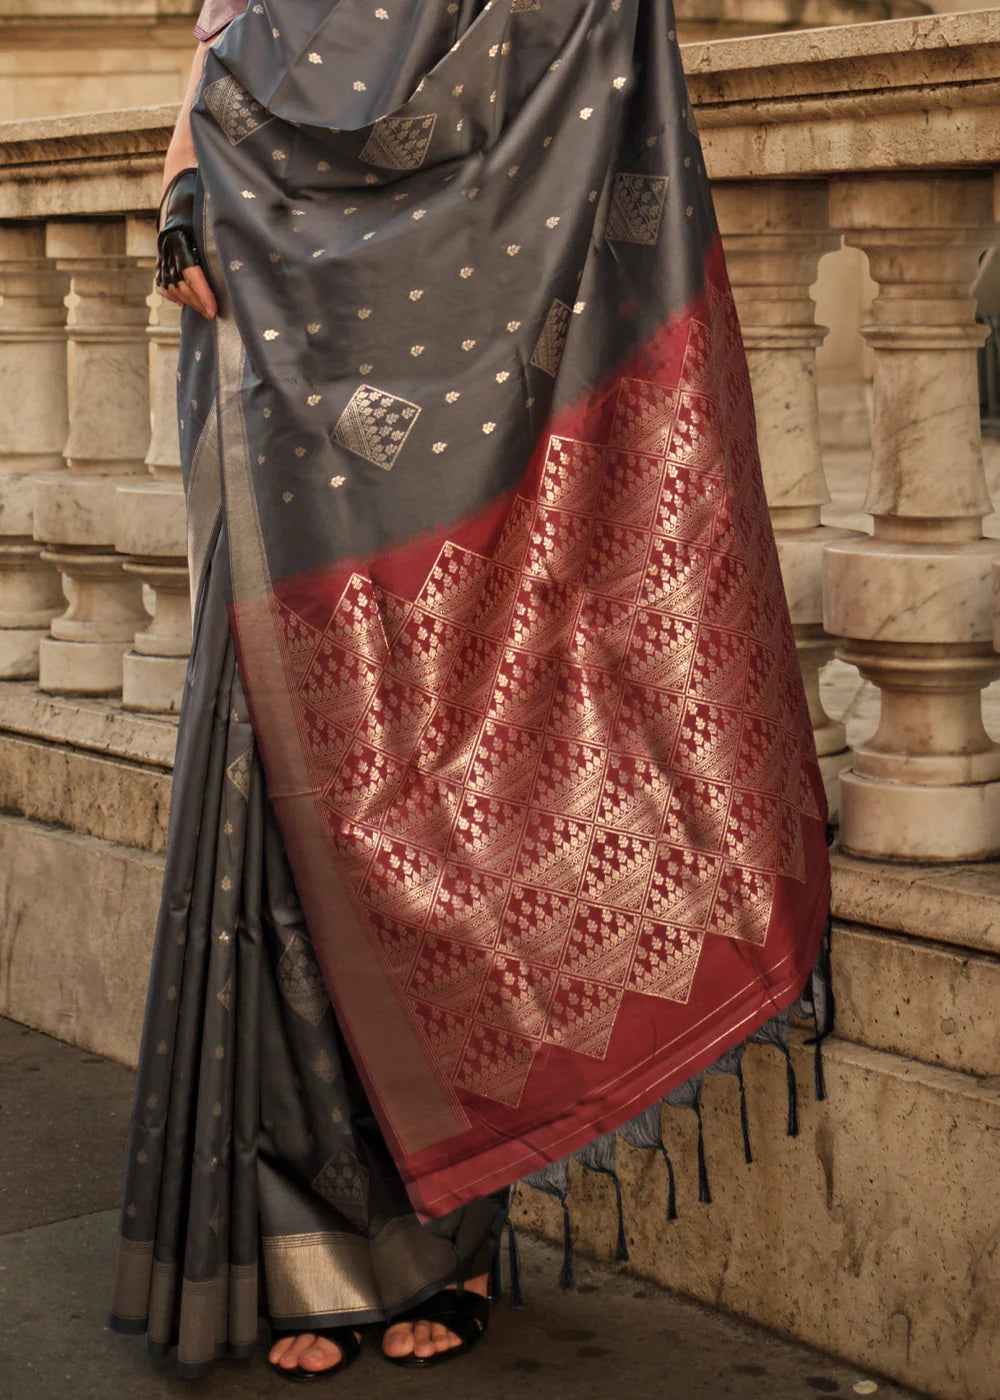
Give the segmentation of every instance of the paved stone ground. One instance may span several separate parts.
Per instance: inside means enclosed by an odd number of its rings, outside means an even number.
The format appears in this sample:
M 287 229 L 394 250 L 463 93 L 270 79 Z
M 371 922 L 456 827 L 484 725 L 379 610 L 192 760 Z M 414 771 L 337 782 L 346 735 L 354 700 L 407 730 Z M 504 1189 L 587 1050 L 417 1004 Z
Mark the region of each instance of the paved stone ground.
M 259 1353 L 249 1364 L 220 1363 L 212 1377 L 193 1386 L 178 1379 L 172 1366 L 156 1367 L 146 1359 L 140 1339 L 114 1337 L 105 1326 L 118 1193 L 132 1087 L 131 1071 L 9 1021 L 0 1020 L 0 1396 L 7 1400 L 108 1400 L 194 1396 L 202 1400 L 290 1394 Z M 389 1400 L 404 1396 L 431 1397 L 441 1386 L 472 1400 L 596 1400 L 626 1395 L 635 1400 L 814 1400 L 818 1396 L 878 1395 L 879 1400 L 919 1400 L 910 1392 L 652 1286 L 616 1269 L 577 1260 L 578 1292 L 565 1295 L 558 1289 L 558 1253 L 544 1242 L 522 1239 L 522 1265 L 528 1308 L 515 1312 L 506 1300 L 495 1308 L 490 1336 L 474 1356 L 435 1376 L 405 1376 L 382 1362 L 373 1347 L 338 1385 L 344 1399 Z

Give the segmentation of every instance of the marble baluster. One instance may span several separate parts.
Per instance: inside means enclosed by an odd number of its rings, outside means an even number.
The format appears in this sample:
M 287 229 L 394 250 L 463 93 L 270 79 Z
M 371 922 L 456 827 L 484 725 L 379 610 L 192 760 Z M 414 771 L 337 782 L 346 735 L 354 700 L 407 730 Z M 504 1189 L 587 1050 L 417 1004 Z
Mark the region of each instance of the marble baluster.
M 180 309 L 153 293 L 150 298 L 149 354 L 153 428 L 146 463 L 148 474 L 119 485 L 116 494 L 116 548 L 127 556 L 124 572 L 138 578 L 153 597 L 153 619 L 135 634 L 132 646 L 123 659 L 123 706 L 132 709 L 173 714 L 179 710 L 191 641 L 191 606 L 186 554 L 186 524 L 177 425 L 177 362 L 180 332 Z M 151 224 L 129 221 L 129 247 L 152 264 L 153 239 Z
M 146 616 L 139 579 L 123 570 L 124 559 L 115 552 L 115 491 L 120 482 L 146 470 L 144 460 L 150 436 L 147 316 L 148 271 L 136 267 L 127 250 L 125 220 L 49 223 L 46 235 L 46 252 L 70 278 L 67 325 L 69 344 L 69 430 L 64 449 L 65 471 L 40 473 L 36 485 L 34 535 L 45 544 L 44 556 L 65 578 L 70 603 L 40 644 L 40 687 L 49 692 L 112 695 L 122 692 L 122 657 Z
M 837 542 L 827 548 L 827 628 L 847 639 L 841 651 L 881 692 L 881 719 L 876 735 L 856 748 L 852 769 L 842 776 L 841 840 L 846 850 L 872 859 L 964 861 L 1000 855 L 1000 750 L 983 727 L 981 691 L 1000 674 L 1000 659 L 992 649 L 990 562 L 998 544 L 982 538 L 982 519 L 993 510 L 983 470 L 976 358 L 985 336 L 969 292 L 982 251 L 1000 241 L 994 218 L 991 174 L 971 172 L 949 175 L 844 178 L 831 184 L 831 216 L 851 244 L 865 250 L 879 293 L 865 334 L 874 362 L 873 458 L 866 507 L 873 517 L 874 537 Z
M 836 642 L 823 629 L 823 549 L 827 543 L 850 533 L 821 525 L 821 508 L 830 500 L 821 455 L 815 355 L 827 332 L 816 324 L 816 306 L 811 294 L 821 256 L 840 246 L 840 236 L 830 230 L 827 186 L 822 182 L 723 183 L 713 190 L 753 385 L 764 481 L 812 719 L 815 740 L 833 814 L 839 803 L 838 774 L 850 761 L 844 726 L 826 713 L 819 693 L 820 672 L 835 653 Z
M 38 648 L 54 616 L 65 606 L 59 573 L 42 558 L 42 549 L 33 537 L 35 481 L 39 472 L 60 468 L 67 425 L 66 344 L 64 299 L 68 279 L 46 259 L 44 224 L 0 228 L 0 679 L 24 679 L 38 677 Z

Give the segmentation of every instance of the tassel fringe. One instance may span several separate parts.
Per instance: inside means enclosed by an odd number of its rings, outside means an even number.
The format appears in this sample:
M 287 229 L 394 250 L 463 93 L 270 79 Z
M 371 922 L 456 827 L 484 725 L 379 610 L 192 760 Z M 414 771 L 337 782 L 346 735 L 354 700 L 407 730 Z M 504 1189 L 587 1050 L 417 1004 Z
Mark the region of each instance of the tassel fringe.
M 696 1106 L 698 1125 L 698 1143 L 697 1148 L 699 1195 L 699 1202 L 708 1205 L 712 1203 L 712 1198 L 708 1176 L 704 1142 L 703 1123 L 701 1107 L 699 1102 Z
M 624 1219 L 623 1198 L 619 1179 L 617 1173 L 611 1173 L 611 1178 L 615 1187 L 618 1217 L 618 1234 L 614 1256 L 618 1262 L 628 1262 L 630 1258 L 625 1230 Z
M 503 1273 L 501 1244 L 498 1240 L 490 1261 L 488 1288 L 488 1295 L 490 1303 L 496 1303 L 503 1296 Z
M 514 1225 L 508 1217 L 506 1227 L 508 1238 L 508 1252 L 509 1274 L 512 1304 L 515 1309 L 525 1308 L 525 1302 L 521 1286 L 519 1253 Z
M 667 1170 L 668 1182 L 667 1221 L 671 1222 L 677 1220 L 676 1190 L 674 1170 L 670 1156 L 665 1145 L 661 1140 L 660 1147 Z
M 571 1227 L 568 1203 L 566 1198 L 562 1196 L 561 1201 L 563 1212 L 563 1256 L 560 1280 L 560 1286 L 563 1291 L 570 1291 L 575 1289 L 575 1280 L 573 1266 L 573 1252 Z
M 749 1121 L 745 1082 L 741 1060 L 737 1070 L 740 1099 L 740 1114 L 745 1161 L 749 1166 L 754 1161 L 751 1144 L 749 1128 Z
M 786 1062 L 786 1075 L 788 1095 L 788 1112 L 787 1135 L 791 1137 L 797 1137 L 799 1133 L 798 1108 L 798 1090 L 790 1050 L 785 1048 Z
M 814 981 L 812 1000 L 813 1004 L 813 1015 L 816 1034 L 805 1043 L 814 1045 L 814 1085 L 816 1102 L 824 1102 L 827 1097 L 823 1057 L 823 1043 L 833 1032 L 835 1027 L 836 1007 L 832 984 L 832 913 L 828 915 L 821 945 L 819 964 L 820 977 Z M 821 996 L 824 1002 L 821 1008 Z

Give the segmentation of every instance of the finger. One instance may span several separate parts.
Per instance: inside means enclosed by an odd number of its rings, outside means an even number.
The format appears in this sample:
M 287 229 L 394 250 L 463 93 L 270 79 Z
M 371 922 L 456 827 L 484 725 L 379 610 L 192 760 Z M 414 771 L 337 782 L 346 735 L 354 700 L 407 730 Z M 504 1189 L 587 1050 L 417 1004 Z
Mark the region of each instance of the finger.
M 176 292 L 173 287 L 166 287 L 158 285 L 157 290 L 160 296 L 164 299 L 176 305 L 181 306 L 184 304 Z
M 183 273 L 183 279 L 194 298 L 195 309 L 208 319 L 212 319 L 217 313 L 217 303 L 204 272 L 200 267 L 193 266 L 185 269 Z
M 180 282 L 175 285 L 173 290 L 183 306 L 197 311 L 198 309 L 190 290 L 184 282 Z

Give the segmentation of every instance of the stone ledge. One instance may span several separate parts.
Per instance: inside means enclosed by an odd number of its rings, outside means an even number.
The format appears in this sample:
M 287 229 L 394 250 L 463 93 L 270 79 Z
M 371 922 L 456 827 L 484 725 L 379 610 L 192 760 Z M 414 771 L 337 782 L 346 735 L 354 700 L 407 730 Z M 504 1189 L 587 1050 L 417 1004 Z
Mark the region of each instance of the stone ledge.
M 838 1035 L 853 1043 L 983 1077 L 995 1076 L 1000 1084 L 1000 959 L 924 940 L 892 935 L 844 924 L 834 924 L 833 951 Z
M 98 753 L 172 771 L 177 732 L 177 720 L 124 711 L 119 704 L 80 697 L 59 697 L 42 693 L 33 682 L 0 682 L 0 731 Z
M 0 810 L 38 822 L 52 824 L 126 846 L 159 853 L 166 849 L 171 785 L 170 774 L 164 770 L 91 753 L 78 748 L 0 733 Z
M 989 165 L 1000 160 L 1000 11 L 979 11 L 684 45 L 683 55 L 710 176 L 715 180 L 823 176 L 837 173 L 943 169 Z
M 887 65 L 895 58 L 916 58 L 930 67 L 940 67 L 942 55 L 952 66 L 951 77 L 957 67 L 964 67 L 968 74 L 986 68 L 992 71 L 1000 38 L 997 9 L 954 14 L 931 15 L 861 24 L 845 25 L 687 44 L 683 48 L 686 69 L 691 79 L 710 74 L 725 74 L 735 82 L 735 74 L 755 72 L 761 94 L 774 95 L 776 86 L 792 82 L 790 70 L 796 70 L 795 94 L 818 91 L 817 77 L 826 71 L 828 84 L 837 70 L 824 69 L 824 65 L 864 65 L 860 77 L 867 87 L 877 87 L 870 61 L 877 58 Z M 881 87 L 891 87 L 895 71 L 883 71 Z
M 176 104 L 0 123 L 0 218 L 18 219 L 147 213 L 156 209 L 159 199 L 163 161 L 178 111 Z
M 833 854 L 833 914 L 839 920 L 1000 956 L 1000 861 L 961 865 L 908 865 L 861 860 L 834 849 Z

